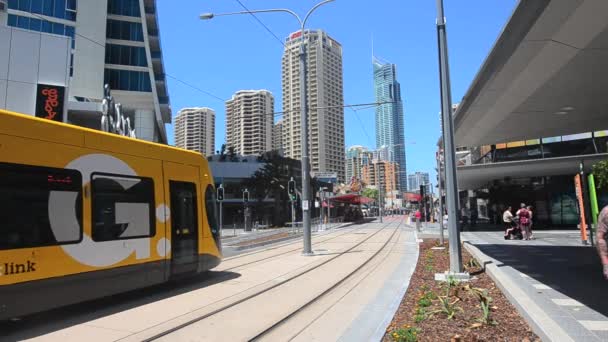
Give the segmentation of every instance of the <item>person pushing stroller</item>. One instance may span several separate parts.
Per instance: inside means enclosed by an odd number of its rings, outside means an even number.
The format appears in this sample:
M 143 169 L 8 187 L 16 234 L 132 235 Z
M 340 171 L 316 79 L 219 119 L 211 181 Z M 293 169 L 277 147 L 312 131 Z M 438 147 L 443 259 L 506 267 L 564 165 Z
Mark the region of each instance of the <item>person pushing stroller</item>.
M 516 223 L 517 218 L 513 216 L 512 211 L 511 213 L 512 208 L 510 205 L 503 214 L 503 221 L 506 226 L 506 228 L 504 236 L 505 240 L 516 239 L 522 240 L 523 236 L 521 230 L 517 222 Z

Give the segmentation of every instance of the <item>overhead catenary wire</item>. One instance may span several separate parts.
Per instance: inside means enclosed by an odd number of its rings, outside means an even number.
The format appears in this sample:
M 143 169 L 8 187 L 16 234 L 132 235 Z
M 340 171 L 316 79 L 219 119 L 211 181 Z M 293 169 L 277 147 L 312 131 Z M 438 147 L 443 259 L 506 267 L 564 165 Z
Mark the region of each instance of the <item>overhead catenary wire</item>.
M 290 48 L 265 24 L 253 13 L 251 11 L 247 6 L 245 6 L 241 0 L 234 0 L 247 12 L 269 33 L 285 48 L 285 51 L 289 52 L 293 56 L 294 53 L 291 48 Z M 358 111 L 353 108 L 356 105 L 346 105 L 342 107 L 348 107 L 354 112 L 357 119 L 360 125 L 371 146 L 372 140 L 358 114 Z M 368 107 L 372 108 L 385 103 L 374 103 L 372 107 Z M 286 111 L 284 112 L 276 112 L 279 114 L 286 113 L 292 111 Z M 393 102 L 385 102 L 388 103 L 395 103 Z M 367 108 L 360 108 L 362 110 Z M 302 31 L 302 36 L 304 33 Z M 304 39 L 304 36 L 301 37 Z
M 309 108 L 310 111 L 314 111 L 322 109 L 343 108 L 349 108 L 355 112 L 360 123 L 366 135 L 369 137 L 354 107 L 363 107 L 361 110 L 375 107 L 379 105 L 393 103 L 393 101 L 388 101 L 386 102 L 363 103 L 359 104 L 349 104 L 333 106 L 322 106 Z M 165 72 L 165 73 L 160 74 L 172 79 L 190 88 L 215 99 L 224 102 L 228 100 L 181 79 Z M 280 38 L 252 13 L 250 13 L 259 23 L 285 47 L 285 49 L 291 53 L 291 49 L 286 46 Z M 74 35 L 82 38 L 105 49 L 106 45 L 87 36 L 75 32 Z M 290 110 L 268 113 L 263 114 L 268 115 L 279 116 L 283 114 L 300 111 L 300 108 Z M 50 23 L 54 23 L 45 16 L 30 12 L 27 12 L 33 16 Z M 250 11 L 240 0 L 236 0 L 246 11 Z

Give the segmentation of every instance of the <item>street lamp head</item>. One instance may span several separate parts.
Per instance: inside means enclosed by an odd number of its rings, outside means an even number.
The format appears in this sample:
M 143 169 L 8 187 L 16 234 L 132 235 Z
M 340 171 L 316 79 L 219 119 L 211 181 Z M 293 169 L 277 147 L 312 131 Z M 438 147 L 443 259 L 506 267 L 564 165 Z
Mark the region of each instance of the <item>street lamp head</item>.
M 198 17 L 202 20 L 209 20 L 214 18 L 214 14 L 212 13 L 203 13 Z

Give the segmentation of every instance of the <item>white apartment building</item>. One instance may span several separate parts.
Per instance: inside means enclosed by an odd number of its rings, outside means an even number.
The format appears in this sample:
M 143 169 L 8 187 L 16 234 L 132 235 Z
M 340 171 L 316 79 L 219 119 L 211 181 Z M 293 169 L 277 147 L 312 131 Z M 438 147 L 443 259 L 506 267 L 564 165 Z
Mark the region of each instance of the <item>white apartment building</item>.
M 283 119 L 279 119 L 274 125 L 273 127 L 272 136 L 272 150 L 277 151 L 281 154 L 283 154 L 282 143 L 282 133 Z
M 200 108 L 185 108 L 179 111 L 175 119 L 174 127 L 175 145 L 178 147 L 199 152 L 205 156 L 215 154 L 215 110 L 208 108 L 202 107 Z
M 155 0 L 102 0 L 98 1 L 70 0 L 9 0 L 6 13 L 0 13 L 0 24 L 40 34 L 51 34 L 68 37 L 72 40 L 65 51 L 69 54 L 68 83 L 66 89 L 67 122 L 95 129 L 100 129 L 101 117 L 101 101 L 104 96 L 104 85 L 109 84 L 111 92 L 117 103 L 122 103 L 123 114 L 132 122 L 138 138 L 167 144 L 165 124 L 171 122 L 171 112 L 163 64 Z M 36 98 L 33 93 L 24 97 L 32 100 L 23 107 L 26 114 L 33 114 Z M 59 53 L 48 49 L 40 54 L 40 61 Z
M 307 73 L 309 129 L 309 147 L 311 166 L 311 171 L 332 172 L 337 172 L 339 182 L 345 181 L 344 108 L 343 87 L 342 49 L 340 44 L 321 30 L 306 30 L 303 37 L 301 31 L 293 33 L 287 38 L 286 47 L 282 59 L 283 126 L 283 139 L 282 144 L 285 157 L 301 159 L 301 153 L 300 88 L 299 49 L 303 38 L 307 40 Z
M 274 97 L 268 90 L 242 90 L 235 93 L 230 100 L 226 101 L 226 137 L 227 147 L 233 147 L 238 155 L 258 155 L 264 152 L 272 150 L 272 140 L 274 109 Z
M 373 161 L 373 152 L 370 152 L 365 146 L 356 145 L 348 148 L 346 152 L 346 181 L 350 182 L 353 177 L 360 180 L 362 179 L 362 168 L 367 165 Z

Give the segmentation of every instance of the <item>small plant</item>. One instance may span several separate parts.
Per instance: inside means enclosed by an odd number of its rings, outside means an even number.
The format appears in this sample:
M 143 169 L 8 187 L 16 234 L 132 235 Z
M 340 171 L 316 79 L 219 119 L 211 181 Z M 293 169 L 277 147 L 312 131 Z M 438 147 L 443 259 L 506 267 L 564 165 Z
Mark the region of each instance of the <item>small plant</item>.
M 424 296 L 420 298 L 418 302 L 418 305 L 422 307 L 429 307 L 432 303 L 430 299 L 425 296 Z
M 492 302 L 492 298 L 489 295 L 486 289 L 470 287 L 468 284 L 465 288 L 471 292 L 479 301 L 482 312 L 482 316 L 476 320 L 482 324 L 491 325 L 495 325 L 496 323 L 491 317 L 490 303 Z
M 410 327 L 409 325 L 405 325 L 404 327 L 393 331 L 391 334 L 393 341 L 398 342 L 413 342 L 417 341 L 417 335 L 419 331 L 419 329 L 414 327 Z
M 452 288 L 458 286 L 460 283 L 454 276 L 450 275 L 448 275 L 446 282 L 448 286 L 448 288 Z
M 495 325 L 498 323 L 495 321 L 490 317 L 491 311 L 489 306 L 489 302 L 482 302 L 480 303 L 482 310 L 482 316 L 477 320 L 481 323 L 488 325 Z
M 471 258 L 465 265 L 466 268 L 477 268 L 481 267 L 481 266 L 477 260 L 473 258 Z
M 423 307 L 416 306 L 416 308 L 414 312 L 414 321 L 417 323 L 419 323 L 425 320 L 427 316 L 426 309 Z
M 454 301 L 450 301 L 449 296 L 438 296 L 440 308 L 429 313 L 429 317 L 439 313 L 445 314 L 447 319 L 453 319 L 458 311 L 463 312 L 462 308 L 456 306 L 456 303 L 461 300 L 457 297 Z

